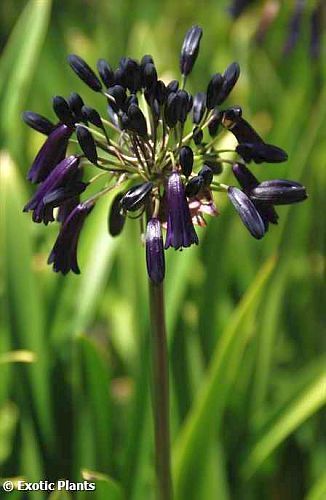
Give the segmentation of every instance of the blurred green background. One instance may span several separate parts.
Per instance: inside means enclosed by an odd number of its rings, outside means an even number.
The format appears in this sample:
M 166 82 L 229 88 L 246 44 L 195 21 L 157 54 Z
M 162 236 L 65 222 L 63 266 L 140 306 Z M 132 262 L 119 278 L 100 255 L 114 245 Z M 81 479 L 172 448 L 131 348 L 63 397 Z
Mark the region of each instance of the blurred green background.
M 178 77 L 178 55 L 185 31 L 195 22 L 204 28 L 200 55 L 188 83 L 191 91 L 205 90 L 209 76 L 236 59 L 243 71 L 229 102 L 242 105 L 244 115 L 266 140 L 287 150 L 290 159 L 286 164 L 254 166 L 253 171 L 262 179 L 282 177 L 300 181 L 308 187 L 309 201 L 294 207 L 279 207 L 280 221 L 259 243 L 251 238 L 221 193 L 216 200 L 222 214 L 199 233 L 201 246 L 167 254 L 166 300 L 170 355 L 173 470 L 176 498 L 202 500 L 293 499 L 326 500 L 326 373 L 324 259 L 325 237 L 326 78 L 325 36 L 321 42 L 321 57 L 313 59 L 309 51 L 311 14 L 317 2 L 307 0 L 298 44 L 286 57 L 283 50 L 294 2 L 253 2 L 236 21 L 227 12 L 228 1 L 161 0 L 70 0 L 65 2 L 45 0 L 2 0 L 0 8 L 1 46 L 0 74 L 1 190 L 0 348 L 0 477 L 41 480 L 97 478 L 97 491 L 75 494 L 79 498 L 151 500 L 154 496 L 153 438 L 149 377 L 149 331 L 145 264 L 136 226 L 131 221 L 119 239 L 110 239 L 106 229 L 108 199 L 98 206 L 88 221 L 80 241 L 81 276 L 57 277 L 45 263 L 57 232 L 56 224 L 47 228 L 34 224 L 22 208 L 31 193 L 24 176 L 44 138 L 26 127 L 19 116 L 27 108 L 52 117 L 51 99 L 54 94 L 67 95 L 74 90 L 80 92 L 91 106 L 101 103 L 73 74 L 66 62 L 67 53 L 75 52 L 94 65 L 98 57 L 105 57 L 115 66 L 123 55 L 138 57 L 151 53 L 163 79 Z M 257 43 L 257 30 L 268 12 L 275 12 L 279 9 L 262 43 Z M 53 493 L 51 499 L 70 499 L 70 493 Z M 26 498 L 48 498 L 49 493 L 33 493 Z M 16 491 L 9 498 L 25 498 Z

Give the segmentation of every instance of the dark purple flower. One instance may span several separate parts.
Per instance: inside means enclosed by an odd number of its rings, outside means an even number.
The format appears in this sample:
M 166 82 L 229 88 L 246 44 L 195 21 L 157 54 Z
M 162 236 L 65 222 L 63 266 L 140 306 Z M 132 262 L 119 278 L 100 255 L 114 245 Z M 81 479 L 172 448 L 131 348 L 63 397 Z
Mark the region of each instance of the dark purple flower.
M 193 102 L 193 112 L 192 110 L 193 116 L 193 123 L 198 125 L 201 121 L 204 115 L 206 108 L 206 93 L 202 92 L 199 92 L 195 94 Z
M 198 238 L 193 225 L 186 197 L 184 187 L 179 174 L 177 172 L 173 172 L 168 179 L 167 192 L 167 207 L 168 211 L 167 232 L 165 244 L 165 248 L 173 247 L 177 249 L 184 247 L 188 247 L 194 244 L 198 244 Z
M 259 185 L 259 181 L 246 166 L 241 163 L 235 163 L 232 168 L 234 174 L 239 183 L 243 190 L 251 199 L 251 200 L 260 214 L 264 222 L 266 232 L 268 229 L 269 223 L 276 224 L 278 223 L 278 215 L 274 208 L 272 204 L 254 199 L 251 198 L 252 189 Z
M 113 200 L 110 209 L 108 219 L 108 230 L 110 235 L 114 237 L 120 234 L 124 226 L 126 218 L 122 211 L 120 202 L 123 197 L 123 193 L 119 193 Z
M 100 81 L 94 72 L 86 62 L 80 57 L 76 55 L 72 54 L 68 56 L 68 62 L 71 67 L 80 79 L 93 90 L 99 92 L 103 89 Z
M 146 239 L 146 259 L 148 276 L 153 283 L 158 284 L 162 282 L 164 278 L 165 274 L 165 263 L 163 243 L 160 221 L 156 218 L 151 218 L 147 224 Z
M 62 124 L 50 133 L 48 137 L 38 153 L 28 173 L 27 177 L 30 182 L 35 183 L 43 181 L 53 169 L 65 156 L 70 136 L 72 135 L 73 129 Z
M 79 203 L 69 215 L 61 227 L 59 234 L 48 259 L 48 264 L 53 264 L 53 270 L 56 272 L 60 272 L 65 275 L 71 270 L 76 274 L 80 274 L 80 272 L 77 260 L 77 247 L 80 234 L 87 216 L 90 213 L 94 206 L 94 202 Z
M 198 55 L 200 45 L 200 41 L 202 36 L 202 29 L 198 26 L 194 25 L 187 32 L 184 39 L 181 51 L 180 62 L 180 70 L 183 75 L 187 76 L 191 71 L 194 65 Z
M 54 206 L 58 206 L 69 198 L 81 192 L 83 186 L 79 185 L 76 194 L 76 186 L 69 186 L 69 181 L 76 172 L 79 164 L 79 157 L 71 156 L 61 161 L 53 170 L 39 187 L 34 195 L 24 208 L 24 212 L 33 211 L 33 221 L 38 223 L 43 222 L 47 225 L 50 222 L 54 220 L 53 211 Z
M 135 185 L 126 192 L 122 197 L 120 201 L 120 208 L 124 211 L 134 211 L 138 210 L 142 206 L 143 206 L 152 190 L 153 186 L 153 182 L 147 182 Z
M 265 232 L 265 225 L 263 220 L 261 216 L 253 203 L 250 199 L 244 192 L 239 189 L 235 187 L 229 187 L 227 192 L 230 200 L 233 205 L 238 213 L 242 221 L 249 231 L 256 239 L 260 239 L 264 236 Z
M 306 189 L 299 183 L 294 181 L 279 179 L 271 180 L 265 181 L 259 184 L 251 190 L 251 198 L 260 201 L 277 205 L 291 204 L 303 201 L 307 198 Z
M 28 126 L 41 133 L 48 136 L 56 127 L 56 125 L 54 124 L 49 120 L 45 117 L 37 113 L 30 111 L 25 111 L 22 115 L 23 120 Z
M 237 153 L 247 162 L 253 161 L 258 164 L 263 162 L 274 163 L 278 163 L 286 161 L 288 157 L 287 153 L 282 149 L 276 146 L 264 143 L 241 143 L 236 148 Z

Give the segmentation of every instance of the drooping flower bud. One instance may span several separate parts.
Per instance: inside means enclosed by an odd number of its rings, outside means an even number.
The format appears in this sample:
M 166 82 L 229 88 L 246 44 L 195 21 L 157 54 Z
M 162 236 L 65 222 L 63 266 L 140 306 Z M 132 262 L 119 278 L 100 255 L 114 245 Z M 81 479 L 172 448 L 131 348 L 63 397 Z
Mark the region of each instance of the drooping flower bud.
M 146 137 L 147 135 L 147 125 L 145 117 L 143 113 L 139 107 L 135 104 L 131 104 L 128 109 L 128 115 L 129 123 L 128 128 L 133 131 L 137 133 L 138 135 L 142 137 Z
M 167 93 L 170 94 L 171 92 L 176 93 L 179 88 L 179 84 L 178 80 L 171 80 L 167 86 Z
M 155 86 L 155 85 L 157 81 L 157 72 L 155 67 L 153 63 L 146 63 L 142 70 L 142 83 L 145 88 L 150 89 Z
M 224 83 L 224 79 L 222 75 L 218 73 L 214 75 L 213 76 L 210 81 L 207 88 L 207 94 L 206 103 L 207 109 L 213 109 L 218 103 L 218 99 L 222 89 Z
M 65 156 L 69 139 L 72 134 L 73 129 L 63 124 L 57 127 L 51 132 L 38 153 L 27 175 L 28 180 L 33 183 L 37 183 L 43 181 L 51 171 Z
M 153 187 L 153 182 L 144 182 L 146 183 L 139 184 L 134 186 L 123 195 L 120 201 L 120 206 L 122 210 L 127 211 L 135 211 L 139 209 L 145 202 L 151 191 Z
M 151 218 L 147 224 L 146 237 L 146 259 L 147 269 L 148 275 L 150 279 L 154 284 L 158 284 L 162 282 L 164 278 L 165 274 L 165 261 L 163 243 L 160 221 L 156 218 Z
M 99 92 L 102 90 L 102 85 L 100 81 L 94 72 L 86 62 L 80 57 L 73 54 L 68 56 L 68 62 L 71 67 L 80 79 L 93 90 Z
M 114 237 L 120 234 L 124 226 L 126 219 L 121 210 L 121 200 L 124 196 L 123 193 L 119 193 L 113 200 L 112 204 L 110 208 L 108 220 L 108 230 L 110 235 Z
M 169 177 L 166 191 L 167 195 L 167 207 L 168 211 L 167 232 L 165 244 L 165 248 L 173 247 L 177 249 L 184 247 L 188 247 L 194 244 L 198 244 L 198 238 L 193 225 L 187 201 L 183 184 L 180 176 L 177 172 L 173 172 Z
M 222 120 L 222 125 L 230 130 L 237 140 L 239 144 L 246 143 L 254 144 L 257 143 L 265 143 L 262 139 L 249 123 L 241 117 L 236 120 L 225 120 L 223 115 Z
M 240 73 L 240 68 L 238 63 L 234 62 L 228 66 L 223 75 L 224 82 L 216 103 L 218 105 L 223 103 L 227 98 L 231 92 L 235 85 L 239 77 Z
M 98 112 L 93 108 L 84 105 L 82 108 L 82 113 L 84 118 L 93 125 L 99 128 L 103 129 L 103 125 L 102 120 Z
M 200 41 L 202 36 L 202 30 L 199 26 L 195 25 L 190 28 L 187 32 L 184 39 L 181 51 L 180 62 L 180 70 L 182 75 L 187 76 L 191 71 L 194 65 L 198 55 L 200 45 Z
M 116 84 L 108 89 L 108 94 L 113 97 L 114 101 L 113 103 L 110 99 L 110 105 L 115 112 L 118 112 L 124 104 L 126 100 L 126 91 L 124 87 L 122 85 Z
M 83 100 L 79 94 L 75 92 L 72 92 L 68 98 L 67 100 L 69 107 L 71 111 L 78 121 L 83 119 L 82 112 L 82 108 L 84 104 Z
M 79 164 L 79 159 L 73 155 L 61 161 L 49 174 L 47 178 L 42 183 L 30 201 L 24 206 L 24 212 L 33 211 L 33 221 L 38 223 L 43 222 L 46 224 L 54 220 L 53 213 L 53 207 L 55 206 L 52 202 L 50 207 L 51 198 L 50 202 L 44 198 L 59 188 L 63 187 L 69 178 L 73 176 L 77 169 Z
M 219 127 L 220 123 L 221 125 L 222 116 L 221 112 L 215 111 L 212 118 L 211 118 L 209 123 L 208 126 L 208 130 L 211 137 L 215 137 L 217 134 Z
M 191 198 L 197 195 L 204 185 L 204 179 L 202 176 L 198 175 L 193 177 L 187 182 L 187 184 L 185 188 L 185 193 L 188 198 Z
M 210 185 L 213 179 L 213 171 L 208 165 L 204 165 L 200 171 L 199 171 L 198 175 L 203 178 L 204 184 L 207 188 Z
M 192 117 L 193 123 L 198 125 L 202 119 L 205 111 L 206 109 L 206 94 L 203 92 L 199 92 L 195 94 L 193 104 L 193 113 Z
M 199 127 L 195 127 L 193 131 L 193 140 L 196 145 L 200 145 L 202 143 L 203 139 L 203 132 Z
M 189 177 L 192 171 L 193 164 L 194 160 L 194 157 L 192 149 L 188 146 L 183 146 L 180 150 L 179 157 L 179 161 L 182 171 L 183 174 L 187 177 Z
M 250 199 L 244 192 L 239 189 L 235 187 L 229 187 L 227 192 L 230 200 L 234 207 L 238 213 L 242 221 L 249 231 L 256 239 L 260 239 L 264 236 L 265 232 L 265 227 L 264 222 L 261 216 L 253 203 Z
M 53 109 L 60 121 L 70 127 L 74 126 L 75 120 L 72 113 L 68 103 L 67 102 L 62 96 L 55 96 L 53 99 Z
M 250 195 L 253 199 L 277 205 L 291 204 L 303 201 L 307 198 L 306 188 L 298 182 L 280 179 L 270 180 L 262 182 L 251 190 Z
M 56 272 L 60 272 L 65 275 L 71 270 L 73 273 L 80 274 L 77 258 L 77 247 L 80 234 L 86 218 L 92 210 L 94 206 L 94 202 L 79 203 L 69 215 L 61 227 L 59 234 L 48 259 L 48 264 L 53 264 L 53 270 Z
M 48 136 L 56 127 L 52 122 L 45 117 L 37 113 L 30 111 L 25 111 L 22 115 L 23 120 L 28 126 L 41 133 Z
M 96 146 L 93 136 L 90 131 L 83 126 L 77 126 L 76 129 L 77 138 L 80 146 L 87 159 L 92 163 L 96 165 L 98 158 Z
M 113 85 L 114 85 L 114 72 L 108 63 L 105 59 L 99 59 L 97 62 L 97 68 L 100 76 L 105 86 L 108 88 Z
M 288 157 L 287 153 L 282 149 L 276 146 L 264 143 L 257 143 L 253 144 L 249 143 L 241 143 L 236 148 L 237 153 L 247 162 L 253 161 L 258 164 L 264 162 L 273 163 L 277 163 L 287 161 Z

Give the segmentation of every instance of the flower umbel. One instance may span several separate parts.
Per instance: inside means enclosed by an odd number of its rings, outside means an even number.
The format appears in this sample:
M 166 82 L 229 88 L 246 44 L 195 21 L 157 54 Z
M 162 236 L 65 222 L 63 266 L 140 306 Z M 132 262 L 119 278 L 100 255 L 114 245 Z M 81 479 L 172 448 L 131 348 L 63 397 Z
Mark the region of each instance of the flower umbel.
M 186 81 L 194 67 L 199 51 L 203 30 L 198 26 L 194 26 L 186 33 L 180 55 L 181 84 L 177 79 L 167 83 L 159 79 L 153 58 L 146 53 L 140 61 L 127 57 L 122 57 L 117 68 L 113 69 L 105 59 L 98 59 L 97 73 L 78 55 L 69 55 L 68 61 L 75 74 L 91 89 L 104 98 L 106 114 L 87 105 L 79 94 L 73 92 L 66 98 L 57 95 L 53 99 L 53 109 L 57 118 L 54 122 L 32 111 L 23 113 L 23 119 L 30 127 L 47 136 L 28 173 L 28 180 L 39 185 L 37 191 L 23 210 L 33 212 L 33 221 L 46 224 L 56 220 L 62 225 L 48 261 L 57 273 L 80 272 L 77 260 L 77 247 L 80 234 L 87 217 L 102 196 L 114 194 L 108 217 L 108 228 L 111 236 L 119 236 L 128 218 L 140 220 L 140 228 L 147 227 L 145 237 L 148 276 L 154 285 L 162 283 L 165 273 L 164 249 L 183 249 L 199 242 L 194 225 L 206 226 L 204 216 L 218 214 L 213 196 L 216 192 L 227 195 L 249 232 L 257 239 L 261 239 L 267 231 L 270 223 L 276 225 L 278 218 L 274 205 L 290 204 L 302 201 L 307 197 L 305 188 L 297 182 L 280 179 L 259 182 L 244 163 L 279 163 L 287 160 L 286 151 L 274 145 L 267 144 L 245 119 L 240 106 L 222 107 L 239 79 L 240 71 L 239 63 L 233 62 L 224 71 L 213 74 L 205 88 L 192 95 L 185 89 Z M 216 146 L 219 133 L 230 131 L 239 142 L 230 161 Z M 218 182 L 218 176 L 230 166 L 241 188 Z M 86 169 L 99 172 L 95 175 L 86 174 Z M 161 230 L 166 229 L 165 242 Z M 87 182 L 82 179 L 87 175 Z

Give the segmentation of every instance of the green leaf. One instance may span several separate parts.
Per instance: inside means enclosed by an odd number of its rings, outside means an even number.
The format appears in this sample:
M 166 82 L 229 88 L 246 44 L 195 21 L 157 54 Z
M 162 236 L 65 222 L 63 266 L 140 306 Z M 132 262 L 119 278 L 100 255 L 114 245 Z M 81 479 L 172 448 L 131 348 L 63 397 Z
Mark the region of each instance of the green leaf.
M 183 498 L 188 487 L 187 482 L 196 469 L 203 460 L 202 452 L 207 448 L 207 443 L 211 438 L 210 428 L 215 424 L 220 421 L 224 407 L 227 394 L 234 377 L 235 371 L 240 365 L 243 349 L 238 350 L 241 343 L 241 334 L 240 330 L 249 314 L 256 308 L 261 297 L 265 286 L 275 264 L 275 258 L 271 258 L 264 265 L 257 275 L 254 281 L 235 310 L 225 330 L 222 334 L 217 344 L 206 376 L 199 391 L 196 399 L 177 440 L 174 450 L 174 471 L 176 494 L 177 498 Z M 226 380 L 226 372 L 230 378 Z
M 7 118 L 1 121 L 1 127 L 6 138 L 7 146 L 11 152 L 17 151 L 17 121 L 29 91 L 37 64 L 41 48 L 43 44 L 46 33 L 50 15 L 51 4 L 51 0 L 30 0 L 19 19 L 10 39 L 7 51 L 2 62 L 5 70 L 6 80 L 6 86 L 2 97 L 1 108 L 1 114 Z M 6 70 L 10 72 L 6 76 Z
M 308 493 L 306 497 L 305 496 L 305 500 L 324 500 L 326 497 L 326 472 L 325 471 L 319 478 Z
M 103 354 L 100 346 L 96 345 L 95 341 L 84 336 L 76 338 L 80 348 L 80 353 L 83 370 L 82 378 L 84 382 L 85 403 L 89 406 L 90 410 L 91 426 L 89 430 L 92 436 L 96 452 L 96 468 L 104 470 L 109 469 L 111 459 L 109 451 L 112 447 L 112 403 L 110 397 L 110 388 L 109 361 Z
M 294 402 L 284 408 L 280 415 L 274 420 L 270 424 L 263 434 L 256 441 L 249 451 L 247 456 L 244 461 L 243 470 L 244 478 L 249 479 L 256 472 L 264 461 L 275 449 L 279 445 L 304 422 L 326 404 L 326 371 L 312 383 L 300 394 Z
M 107 475 L 102 473 L 97 472 L 87 469 L 83 469 L 81 472 L 84 479 L 90 482 L 91 481 L 96 483 L 96 491 L 98 492 L 100 486 L 102 492 L 104 500 L 106 498 L 112 500 L 123 500 L 124 498 L 123 492 L 121 486 Z
M 10 347 L 32 351 L 38 360 L 25 367 L 32 390 L 32 396 L 35 405 L 41 432 L 48 446 L 51 446 L 53 434 L 50 394 L 49 373 L 49 363 L 47 339 L 47 334 L 44 323 L 43 309 L 44 305 L 37 286 L 37 280 L 32 269 L 32 251 L 30 231 L 31 224 L 29 218 L 21 212 L 27 197 L 23 189 L 19 173 L 10 156 L 5 153 L 0 153 L 0 211 L 1 217 L 0 221 L 1 233 L 3 240 L 1 244 L 4 260 L 6 298 L 8 306 L 8 315 L 12 342 L 15 338 L 18 345 L 14 345 Z

